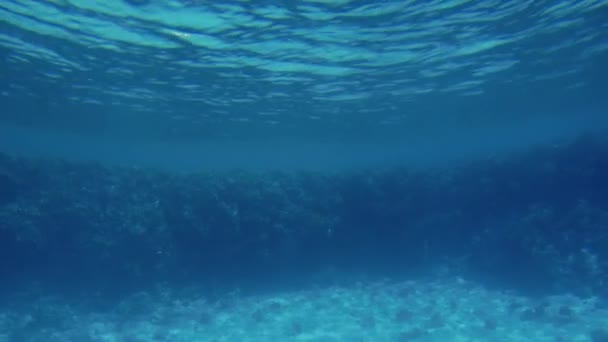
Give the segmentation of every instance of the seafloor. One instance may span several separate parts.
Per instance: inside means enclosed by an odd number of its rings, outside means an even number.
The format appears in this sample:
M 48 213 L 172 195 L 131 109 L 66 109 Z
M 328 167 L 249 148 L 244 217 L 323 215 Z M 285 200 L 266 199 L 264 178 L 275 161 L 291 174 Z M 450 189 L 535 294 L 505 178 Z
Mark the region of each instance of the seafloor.
M 31 303 L 4 307 L 0 313 L 0 342 L 37 341 L 121 342 L 152 341 L 199 342 L 240 341 L 312 341 L 318 342 L 359 341 L 397 342 L 422 341 L 486 342 L 538 341 L 603 342 L 608 340 L 606 321 L 608 314 L 608 303 L 595 297 L 583 298 L 569 295 L 551 296 L 533 299 L 502 291 L 489 290 L 460 278 L 395 282 L 357 282 L 347 286 L 333 286 L 264 295 L 243 295 L 237 292 L 214 298 L 203 296 L 193 288 L 178 295 L 167 289 L 136 293 L 113 307 L 91 310 L 95 297 L 71 305 L 54 298 L 40 298 Z

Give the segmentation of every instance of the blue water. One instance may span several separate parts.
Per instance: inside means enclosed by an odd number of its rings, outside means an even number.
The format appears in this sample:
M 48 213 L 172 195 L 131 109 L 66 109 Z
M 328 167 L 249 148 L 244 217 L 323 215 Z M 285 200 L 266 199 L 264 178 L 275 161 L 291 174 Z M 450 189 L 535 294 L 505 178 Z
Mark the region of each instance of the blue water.
M 0 341 L 411 341 L 487 341 L 606 341 L 608 262 L 608 179 L 608 1 L 382 1 L 314 0 L 302 1 L 2 0 L 0 10 Z

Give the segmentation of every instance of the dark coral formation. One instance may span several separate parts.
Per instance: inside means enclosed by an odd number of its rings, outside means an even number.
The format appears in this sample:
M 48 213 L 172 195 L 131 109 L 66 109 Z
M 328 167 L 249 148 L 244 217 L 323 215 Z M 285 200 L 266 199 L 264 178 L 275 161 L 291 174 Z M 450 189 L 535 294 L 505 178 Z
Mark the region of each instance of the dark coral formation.
M 0 158 L 0 177 L 3 191 L 0 206 L 0 268 L 5 276 L 43 270 L 54 279 L 71 278 L 75 285 L 85 281 L 99 287 L 110 286 L 108 275 L 121 276 L 121 286 L 132 286 L 156 280 L 179 280 L 235 281 L 285 278 L 330 266 L 336 267 L 367 266 L 380 272 L 425 269 L 441 260 L 450 260 L 448 267 L 488 279 L 517 280 L 523 287 L 564 288 L 603 292 L 608 256 L 608 176 L 608 147 L 604 142 L 586 138 L 566 145 L 543 148 L 502 159 L 491 159 L 451 169 L 416 171 L 405 169 L 366 170 L 339 173 L 233 172 L 175 175 L 140 169 L 108 168 L 93 164 L 74 164 L 56 161 L 29 161 Z M 19 184 L 10 175 L 19 175 Z

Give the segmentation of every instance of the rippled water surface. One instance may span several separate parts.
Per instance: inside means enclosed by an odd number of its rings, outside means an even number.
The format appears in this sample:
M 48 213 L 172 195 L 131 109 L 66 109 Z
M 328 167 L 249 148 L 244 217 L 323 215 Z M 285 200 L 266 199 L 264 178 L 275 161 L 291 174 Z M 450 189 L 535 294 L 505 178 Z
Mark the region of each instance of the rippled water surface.
M 0 51 L 2 58 L 1 101 L 9 111 L 2 114 L 3 121 L 66 127 L 93 131 L 103 124 L 106 129 L 144 135 L 153 132 L 175 137 L 241 137 L 292 134 L 323 136 L 398 134 L 448 122 L 469 124 L 486 121 L 510 121 L 518 117 L 569 109 L 596 111 L 606 102 L 600 95 L 606 73 L 602 63 L 608 56 L 608 0 L 566 1 L 360 1 L 338 0 L 279 1 L 47 0 L 5 0 L 0 3 Z

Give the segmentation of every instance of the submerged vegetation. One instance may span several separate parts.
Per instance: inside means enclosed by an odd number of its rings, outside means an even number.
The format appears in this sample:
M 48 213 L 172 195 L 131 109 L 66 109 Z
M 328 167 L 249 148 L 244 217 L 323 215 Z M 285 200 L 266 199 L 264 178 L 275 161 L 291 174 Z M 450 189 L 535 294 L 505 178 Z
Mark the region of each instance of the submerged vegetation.
M 1 253 L 11 256 L 1 260 L 3 277 L 44 267 L 45 272 L 86 282 L 102 289 L 110 284 L 102 280 L 107 274 L 120 275 L 125 283 L 111 286 L 135 286 L 165 279 L 248 282 L 257 279 L 297 276 L 298 280 L 322 269 L 367 266 L 382 274 L 415 272 L 428 268 L 459 270 L 491 281 L 512 280 L 524 290 L 557 290 L 567 288 L 587 294 L 605 291 L 608 252 L 608 161 L 608 146 L 595 139 L 585 138 L 568 144 L 544 148 L 498 160 L 489 159 L 455 169 L 427 170 L 390 169 L 336 173 L 231 172 L 176 175 L 141 169 L 107 168 L 99 165 L 1 158 L 3 174 L 19 175 L 18 179 L 4 177 L 0 217 Z M 11 194 L 17 183 L 24 184 L 17 194 Z

